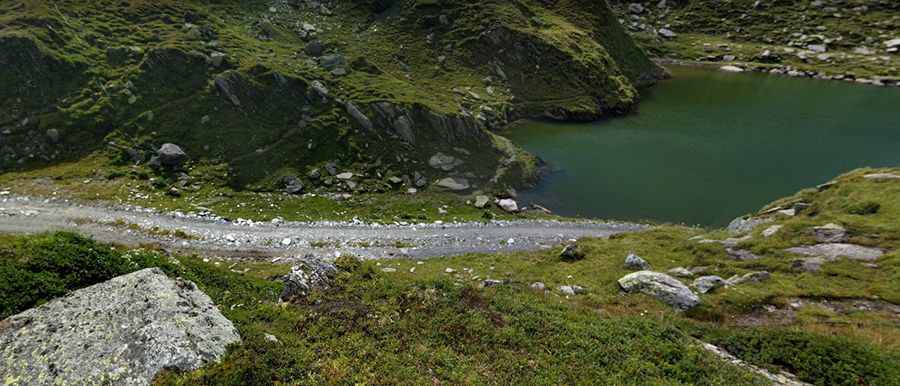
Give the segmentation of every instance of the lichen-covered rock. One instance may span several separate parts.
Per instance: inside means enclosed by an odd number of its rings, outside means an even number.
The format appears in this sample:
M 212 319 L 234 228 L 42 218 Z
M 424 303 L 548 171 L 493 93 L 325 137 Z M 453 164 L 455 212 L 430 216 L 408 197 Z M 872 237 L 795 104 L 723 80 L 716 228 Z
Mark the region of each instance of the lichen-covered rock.
M 875 248 L 861 246 L 852 244 L 838 243 L 825 243 L 809 246 L 796 247 L 787 249 L 786 252 L 809 256 L 821 257 L 829 261 L 833 261 L 841 257 L 845 257 L 852 260 L 871 261 L 876 260 L 885 254 L 883 250 Z
M 285 285 L 279 298 L 283 301 L 291 301 L 305 297 L 313 290 L 328 288 L 337 270 L 334 264 L 325 261 L 315 260 L 311 258 L 299 265 L 293 266 L 290 273 L 282 277 L 281 280 Z
M 686 286 L 678 280 L 665 274 L 651 271 L 639 271 L 626 275 L 618 280 L 619 286 L 625 291 L 631 293 L 636 292 L 640 292 L 654 297 L 678 310 L 688 310 L 695 307 L 701 303 L 699 297 L 695 294 Z
M 200 291 L 192 282 L 168 278 L 158 267 L 139 271 L 79 290 L 72 294 L 11 317 L 0 323 L 0 377 L 5 384 L 22 385 L 90 384 L 149 385 L 156 374 L 164 369 L 191 371 L 222 358 L 228 345 L 240 341 L 240 336 L 231 322 L 222 315 L 207 295 Z
M 626 268 L 636 270 L 649 270 L 651 267 L 649 263 L 638 255 L 631 253 L 626 258 L 624 263 Z

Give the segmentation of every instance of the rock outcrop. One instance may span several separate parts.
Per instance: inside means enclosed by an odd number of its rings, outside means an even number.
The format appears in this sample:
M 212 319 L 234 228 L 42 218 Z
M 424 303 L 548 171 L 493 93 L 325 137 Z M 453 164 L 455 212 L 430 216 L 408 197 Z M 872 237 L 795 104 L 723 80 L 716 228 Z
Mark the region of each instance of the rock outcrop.
M 699 297 L 680 281 L 665 274 L 651 271 L 639 271 L 626 275 L 618 280 L 619 286 L 625 291 L 630 293 L 639 292 L 652 296 L 678 310 L 685 311 L 700 305 L 700 301 Z
M 189 281 L 169 278 L 158 267 L 135 272 L 77 291 L 72 294 L 11 317 L 0 323 L 0 379 L 8 385 L 105 384 L 130 385 L 149 385 L 156 374 L 165 369 L 193 371 L 224 356 L 227 345 L 239 342 L 241 338 L 232 323 L 221 314 L 209 297 Z

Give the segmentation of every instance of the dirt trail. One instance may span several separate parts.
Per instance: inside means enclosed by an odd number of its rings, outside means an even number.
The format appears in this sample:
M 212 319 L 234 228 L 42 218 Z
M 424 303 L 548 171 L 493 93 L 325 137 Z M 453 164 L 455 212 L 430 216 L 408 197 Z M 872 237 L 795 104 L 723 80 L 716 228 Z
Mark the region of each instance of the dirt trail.
M 511 221 L 494 221 L 486 223 L 401 224 L 369 224 L 346 222 L 285 222 L 281 223 L 240 221 L 233 222 L 211 216 L 177 213 L 161 213 L 146 208 L 76 204 L 68 201 L 6 196 L 0 198 L 0 233 L 36 233 L 60 230 L 74 231 L 91 236 L 98 240 L 128 245 L 155 244 L 169 250 L 206 255 L 276 260 L 285 262 L 311 255 L 321 258 L 348 253 L 364 258 L 387 258 L 400 257 L 423 258 L 474 253 L 506 252 L 552 248 L 567 240 L 585 237 L 608 237 L 615 234 L 647 229 L 646 225 L 607 222 Z

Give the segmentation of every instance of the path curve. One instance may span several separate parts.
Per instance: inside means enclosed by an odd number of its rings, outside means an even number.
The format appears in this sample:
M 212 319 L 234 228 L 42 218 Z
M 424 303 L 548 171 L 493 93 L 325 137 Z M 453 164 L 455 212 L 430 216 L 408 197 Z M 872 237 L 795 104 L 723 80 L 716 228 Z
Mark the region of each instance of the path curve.
M 649 226 L 631 223 L 586 221 L 574 222 L 538 220 L 413 224 L 388 224 L 348 222 L 274 222 L 229 221 L 207 214 L 161 213 L 151 209 L 137 207 L 74 203 L 66 200 L 44 199 L 15 196 L 0 197 L 0 233 L 31 234 L 52 231 L 73 231 L 91 236 L 98 240 L 132 246 L 151 244 L 173 251 L 223 257 L 273 260 L 286 263 L 304 257 L 328 258 L 347 253 L 369 259 L 406 257 L 411 258 L 424 258 L 472 253 L 490 253 L 548 249 L 568 240 L 586 237 L 605 238 L 615 234 L 645 230 Z

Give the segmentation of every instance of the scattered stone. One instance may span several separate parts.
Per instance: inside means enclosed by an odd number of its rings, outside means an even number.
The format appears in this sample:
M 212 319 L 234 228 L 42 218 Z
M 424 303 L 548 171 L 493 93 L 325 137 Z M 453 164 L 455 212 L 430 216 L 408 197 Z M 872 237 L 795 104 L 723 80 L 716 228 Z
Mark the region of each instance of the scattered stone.
M 569 261 L 576 261 L 584 259 L 585 253 L 581 249 L 577 243 L 570 243 L 565 246 L 559 255 L 562 260 Z
M 429 164 L 432 168 L 443 171 L 448 172 L 453 170 L 464 162 L 452 156 L 444 154 L 439 152 L 433 156 L 429 160 Z
M 821 243 L 841 243 L 847 241 L 849 238 L 846 229 L 839 225 L 832 223 L 830 223 L 823 226 L 813 228 L 813 232 L 816 240 Z
M 217 68 L 223 65 L 224 63 L 227 57 L 228 56 L 224 53 L 216 51 L 213 51 L 210 55 L 210 59 L 209 64 Z
M 293 266 L 290 273 L 280 278 L 284 284 L 284 288 L 280 296 L 281 301 L 287 302 L 306 297 L 311 291 L 328 288 L 337 270 L 333 264 L 319 260 L 312 259 L 308 256 L 306 260 L 301 265 Z
M 323 55 L 325 49 L 323 44 L 318 40 L 314 40 L 309 43 L 305 46 L 304 51 L 308 56 L 315 57 L 319 57 Z
M 626 275 L 618 280 L 618 284 L 627 293 L 640 292 L 654 297 L 678 310 L 684 311 L 695 307 L 701 303 L 699 297 L 680 281 L 665 274 L 651 271 L 640 271 Z
M 58 130 L 56 129 L 48 129 L 46 132 L 47 139 L 52 143 L 55 144 L 59 142 L 60 138 L 60 134 Z
M 586 289 L 580 286 L 574 285 L 567 285 L 563 286 L 558 286 L 558 290 L 565 295 L 572 296 L 580 294 L 586 293 Z
M 693 277 L 694 273 L 687 269 L 683 267 L 677 267 L 669 270 L 667 273 L 673 276 L 685 278 Z
M 345 107 L 347 112 L 359 125 L 361 127 L 367 131 L 372 131 L 374 128 L 374 126 L 370 119 L 352 102 L 347 102 Z
M 773 236 L 784 227 L 781 225 L 774 225 L 769 227 L 762 232 L 763 237 L 768 238 L 769 238 Z
M 157 156 L 161 164 L 168 167 L 179 167 L 187 158 L 187 154 L 177 145 L 170 143 L 164 143 L 157 152 Z
M 643 271 L 650 270 L 651 268 L 650 264 L 645 260 L 634 253 L 630 253 L 625 259 L 625 267 L 629 269 L 635 270 L 639 270 Z
M 717 288 L 725 286 L 726 284 L 725 280 L 718 276 L 703 276 L 696 279 L 693 283 L 693 287 L 695 287 L 699 293 L 704 294 L 712 291 Z
M 811 51 L 818 53 L 822 53 L 827 52 L 827 46 L 823 44 L 811 44 L 806 46 L 806 48 Z
M 757 272 L 748 273 L 742 276 L 738 275 L 733 276 L 726 281 L 726 286 L 733 286 L 742 284 L 747 283 L 757 283 L 769 280 L 771 277 L 771 273 L 764 271 Z
M 464 178 L 456 177 L 448 177 L 440 180 L 436 183 L 436 186 L 442 188 L 453 191 L 464 191 L 470 189 L 470 184 L 468 180 Z
M 746 261 L 751 260 L 757 260 L 761 258 L 761 257 L 747 250 L 734 248 L 726 248 L 726 253 L 732 258 L 736 260 Z
M 740 217 L 735 219 L 728 225 L 727 230 L 734 234 L 741 234 L 746 233 L 752 231 L 756 227 L 760 225 L 772 222 L 773 220 L 770 218 L 753 217 L 747 218 Z
M 778 214 L 789 217 L 795 217 L 797 213 L 797 209 L 793 208 L 788 208 L 790 209 L 785 209 L 777 211 Z
M 821 258 L 815 258 L 798 259 L 791 261 L 791 268 L 795 270 L 807 272 L 816 272 L 820 270 L 822 265 L 825 261 Z
M 518 205 L 516 201 L 511 199 L 503 199 L 498 202 L 498 204 L 504 211 L 512 213 L 516 212 L 519 210 Z
M 170 279 L 159 268 L 150 268 L 115 278 L 106 282 L 78 290 L 71 294 L 6 319 L 0 326 L 0 379 L 17 384 L 21 381 L 34 384 L 104 384 L 149 385 L 160 371 L 167 369 L 188 372 L 217 361 L 225 354 L 227 346 L 240 341 L 240 336 L 231 322 L 222 315 L 207 295 L 200 291 L 194 283 L 181 279 Z
M 873 174 L 868 174 L 864 176 L 865 179 L 877 181 L 900 180 L 900 175 L 896 174 L 888 173 L 875 173 Z
M 542 282 L 536 282 L 534 283 L 533 283 L 529 286 L 532 290 L 539 291 L 543 291 L 546 289 L 546 285 Z
M 809 256 L 820 257 L 830 261 L 834 261 L 841 257 L 845 257 L 853 260 L 868 261 L 872 261 L 876 260 L 884 255 L 884 251 L 880 249 L 851 244 L 839 243 L 826 243 L 809 246 L 797 247 L 786 249 L 786 252 Z
M 634 14 L 639 14 L 644 13 L 645 9 L 643 5 L 639 3 L 630 3 L 628 6 L 629 13 L 630 12 Z
M 264 338 L 267 342 L 272 343 L 279 343 L 279 341 L 277 337 L 273 335 L 269 334 L 264 334 Z
M 483 281 L 482 282 L 482 286 L 485 287 L 490 287 L 499 286 L 505 284 L 505 281 L 492 279 L 487 279 Z
M 345 172 L 343 173 L 337 174 L 335 177 L 340 180 L 345 180 L 343 181 L 350 180 L 354 177 L 354 173 L 350 172 Z
M 291 238 L 285 238 L 281 240 L 281 245 L 286 247 L 292 245 L 293 241 Z
M 382 272 L 387 273 L 393 273 L 397 272 L 397 270 L 396 268 L 388 267 L 384 267 L 386 268 L 382 268 Z
M 282 183 L 284 187 L 284 191 L 289 194 L 300 194 L 304 190 L 304 186 L 301 180 L 294 176 L 286 176 L 282 178 Z
M 475 199 L 474 206 L 479 209 L 484 208 L 490 203 L 490 198 L 487 196 L 482 195 L 478 195 Z
M 889 40 L 884 42 L 884 44 L 887 48 L 891 49 L 890 48 L 900 47 L 900 38 L 896 38 L 896 39 Z
M 665 28 L 662 28 L 657 31 L 659 35 L 665 38 L 670 39 L 677 37 L 677 34 L 673 31 L 669 29 Z

